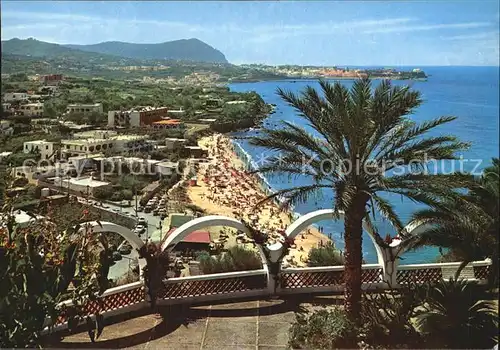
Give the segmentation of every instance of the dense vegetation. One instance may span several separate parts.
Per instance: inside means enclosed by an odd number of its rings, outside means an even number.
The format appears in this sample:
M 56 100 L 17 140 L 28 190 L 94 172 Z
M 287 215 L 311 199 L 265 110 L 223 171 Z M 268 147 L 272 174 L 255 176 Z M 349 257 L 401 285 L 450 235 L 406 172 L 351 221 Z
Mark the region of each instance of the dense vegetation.
M 344 264 L 344 258 L 341 251 L 335 248 L 334 244 L 332 242 L 328 242 L 324 245 L 319 247 L 312 248 L 309 252 L 308 258 L 307 265 L 312 267 L 323 266 L 335 266 Z
M 163 59 L 200 62 L 223 63 L 228 63 L 223 53 L 215 49 L 209 45 L 197 39 L 186 39 L 154 44 L 140 44 L 121 42 L 106 42 L 89 45 L 64 45 L 64 47 L 85 51 L 137 59 Z
M 240 271 L 254 270 L 262 268 L 262 262 L 259 255 L 256 251 L 249 250 L 240 246 L 232 246 L 228 251 L 213 257 L 205 252 L 201 253 L 197 258 L 200 263 L 200 269 L 205 274 Z
M 473 282 L 451 280 L 431 284 L 405 286 L 398 291 L 390 290 L 373 294 L 369 293 L 364 294 L 362 305 L 362 321 L 357 324 L 352 322 L 344 310 L 336 306 L 313 312 L 309 315 L 297 314 L 297 319 L 290 329 L 289 345 L 294 349 L 336 349 L 341 348 L 378 349 L 447 348 L 454 349 L 491 348 L 498 342 L 498 311 L 492 302 L 483 300 L 488 297 L 477 283 Z

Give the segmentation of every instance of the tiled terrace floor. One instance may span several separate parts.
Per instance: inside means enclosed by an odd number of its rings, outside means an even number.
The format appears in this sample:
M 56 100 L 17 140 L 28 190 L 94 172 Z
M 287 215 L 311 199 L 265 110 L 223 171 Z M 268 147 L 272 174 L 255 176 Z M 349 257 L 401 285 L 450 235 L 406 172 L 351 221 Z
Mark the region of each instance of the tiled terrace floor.
M 337 299 L 321 298 L 318 300 L 305 302 L 281 300 L 263 300 L 195 307 L 185 307 L 165 308 L 161 310 L 160 314 L 152 314 L 140 316 L 106 326 L 101 336 L 95 343 L 91 343 L 85 331 L 65 337 L 64 339 L 50 342 L 49 347 L 78 348 L 117 348 L 150 349 L 216 349 L 220 350 L 229 349 L 286 349 L 288 341 L 288 333 L 290 325 L 295 319 L 294 312 L 306 312 L 318 304 L 329 304 L 336 303 Z

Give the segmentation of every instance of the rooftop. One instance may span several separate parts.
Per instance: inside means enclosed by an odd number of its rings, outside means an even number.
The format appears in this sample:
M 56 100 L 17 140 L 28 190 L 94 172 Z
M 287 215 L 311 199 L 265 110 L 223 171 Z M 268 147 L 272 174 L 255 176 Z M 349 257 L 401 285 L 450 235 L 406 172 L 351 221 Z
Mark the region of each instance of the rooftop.
M 178 162 L 171 162 L 168 161 L 164 162 L 159 162 L 158 161 L 157 166 L 163 167 L 167 167 L 176 168 L 178 166 Z
M 35 140 L 31 141 L 26 141 L 25 144 L 35 144 L 39 145 L 48 144 L 52 144 L 54 143 L 49 141 L 43 140 Z
M 26 212 L 21 210 L 18 210 L 14 212 L 14 214 L 15 220 L 18 225 L 28 224 L 28 223 L 37 221 L 35 220 L 43 218 L 43 216 L 38 215 L 34 217 Z
M 162 107 L 144 106 L 140 106 L 132 108 L 129 110 L 119 110 L 111 111 L 109 112 L 122 113 L 141 112 L 146 111 L 150 111 L 167 109 L 167 107 Z
M 87 104 L 83 104 L 79 103 L 77 104 L 68 104 L 67 108 L 72 107 L 98 107 L 102 105 L 102 103 Z
M 78 156 L 69 157 L 68 159 L 69 161 L 74 160 L 92 159 L 98 160 L 101 157 L 103 157 L 103 154 L 101 153 L 97 153 L 99 154 L 89 154 Z
M 129 140 L 127 141 L 140 140 L 147 139 L 148 137 L 148 135 L 116 135 L 118 136 L 113 136 L 109 138 L 112 140 Z
M 81 178 L 70 178 L 69 180 L 70 184 L 72 184 L 82 186 L 96 187 L 105 186 L 109 184 L 110 183 L 106 182 L 95 180 L 90 177 L 83 177 Z M 63 182 L 67 182 L 68 180 L 63 178 Z
M 194 231 L 190 233 L 183 239 L 182 238 L 182 242 L 191 243 L 204 243 L 209 244 L 211 240 L 210 239 L 210 233 L 207 231 Z M 171 227 L 171 229 L 167 232 L 166 237 L 167 237 L 174 231 L 176 227 Z
M 167 138 L 164 140 L 169 141 L 175 141 L 180 142 L 184 142 L 188 141 L 186 139 L 176 138 Z
M 182 123 L 183 122 L 177 119 L 165 119 L 167 120 L 163 120 L 151 123 L 154 125 L 177 125 Z
M 194 219 L 194 217 L 189 215 L 179 214 L 171 214 L 169 219 L 170 223 L 170 227 L 179 227 L 188 222 Z

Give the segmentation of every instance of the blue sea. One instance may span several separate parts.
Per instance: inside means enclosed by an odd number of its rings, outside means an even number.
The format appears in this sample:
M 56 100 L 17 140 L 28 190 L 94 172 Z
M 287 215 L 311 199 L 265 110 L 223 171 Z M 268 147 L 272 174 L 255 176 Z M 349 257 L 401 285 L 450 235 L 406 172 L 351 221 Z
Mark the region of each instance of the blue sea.
M 491 157 L 499 157 L 499 67 L 421 67 L 429 76 L 428 81 L 393 81 L 394 85 L 409 85 L 421 92 L 424 102 L 418 110 L 412 115 L 412 119 L 418 122 L 446 115 L 458 116 L 456 120 L 434 130 L 432 134 L 454 134 L 462 140 L 473 143 L 470 149 L 463 153 L 464 159 L 475 160 L 463 163 L 463 169 L 471 171 L 480 160 L 479 170 L 491 164 Z M 268 117 L 264 122 L 267 127 L 277 127 L 282 119 L 304 125 L 302 119 L 275 94 L 277 87 L 299 93 L 308 85 L 319 88 L 317 80 L 283 80 L 248 83 L 238 83 L 229 85 L 231 90 L 237 92 L 255 91 L 268 103 L 277 104 L 276 113 Z M 397 196 L 385 196 L 395 207 L 402 221 L 406 224 L 413 212 L 423 206 Z M 326 190 L 323 195 L 296 206 L 295 211 L 302 214 L 318 209 L 331 208 L 333 195 Z M 426 248 L 418 251 L 408 252 L 403 255 L 402 264 L 434 262 L 439 253 L 436 248 Z M 343 250 L 343 222 L 323 221 L 318 223 L 334 241 L 337 247 Z M 366 263 L 376 263 L 375 247 L 366 233 L 363 240 L 363 254 Z M 258 164 L 262 159 L 263 150 L 250 146 L 246 140 L 237 140 L 239 144 Z M 273 176 L 266 179 L 274 189 L 288 188 L 292 185 L 287 177 Z M 383 237 L 387 233 L 393 233 L 392 227 L 376 214 L 376 225 Z M 295 184 L 303 185 L 312 182 L 310 178 L 300 177 L 291 181 Z M 258 134 L 258 130 L 234 134 L 238 136 L 250 136 Z M 353 81 L 340 80 L 347 87 L 352 86 Z M 399 69 L 410 69 L 418 67 L 402 67 Z

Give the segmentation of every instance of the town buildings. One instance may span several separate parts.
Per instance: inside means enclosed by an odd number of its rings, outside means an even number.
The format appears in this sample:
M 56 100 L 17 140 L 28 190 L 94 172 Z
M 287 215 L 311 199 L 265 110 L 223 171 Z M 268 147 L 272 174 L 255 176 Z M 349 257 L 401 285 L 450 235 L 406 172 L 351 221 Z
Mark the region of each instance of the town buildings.
M 168 117 L 168 109 L 165 107 L 139 107 L 139 108 L 126 111 L 108 111 L 108 127 L 138 127 L 149 126 L 153 123 L 161 120 Z
M 165 141 L 165 145 L 167 150 L 173 150 L 182 148 L 183 146 L 187 141 L 186 139 L 174 138 L 166 138 Z
M 41 117 L 43 116 L 44 104 L 39 102 L 40 103 L 29 103 L 20 105 L 18 111 L 21 115 L 28 117 Z
M 94 195 L 95 189 L 101 189 L 108 188 L 112 185 L 109 182 L 101 181 L 93 179 L 90 175 L 87 177 L 82 177 L 74 178 L 70 177 L 66 178 L 62 177 L 57 177 L 54 181 L 54 185 L 58 186 L 64 189 L 68 189 L 71 191 L 77 192 L 83 195 Z
M 0 134 L 3 135 L 9 136 L 13 135 L 14 129 L 12 126 L 10 121 L 8 120 L 1 120 L 0 123 Z
M 53 142 L 49 142 L 45 140 L 37 140 L 35 141 L 24 142 L 23 147 L 23 152 L 27 154 L 30 153 L 34 153 L 39 152 L 42 160 L 52 159 L 55 153 L 55 148 Z
M 85 115 L 95 113 L 103 114 L 103 107 L 102 103 L 96 103 L 94 104 L 70 104 L 67 106 L 66 113 L 80 113 Z
M 85 138 L 66 140 L 61 140 L 61 147 L 62 153 L 68 157 L 89 154 L 94 154 L 108 151 L 115 153 L 126 153 L 130 154 L 135 152 L 144 151 L 150 151 L 153 146 L 146 142 L 148 135 L 116 135 L 103 138 Z
M 28 101 L 28 94 L 24 92 L 13 92 L 11 93 L 5 93 L 3 97 L 3 101 L 6 102 L 17 102 Z
M 39 81 L 44 84 L 56 85 L 63 81 L 63 75 L 61 74 L 51 74 L 49 75 L 42 75 L 39 77 Z

